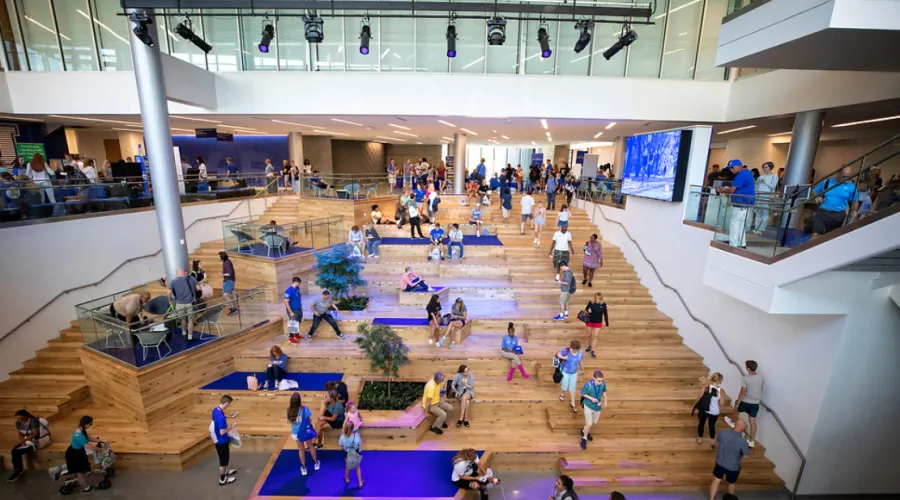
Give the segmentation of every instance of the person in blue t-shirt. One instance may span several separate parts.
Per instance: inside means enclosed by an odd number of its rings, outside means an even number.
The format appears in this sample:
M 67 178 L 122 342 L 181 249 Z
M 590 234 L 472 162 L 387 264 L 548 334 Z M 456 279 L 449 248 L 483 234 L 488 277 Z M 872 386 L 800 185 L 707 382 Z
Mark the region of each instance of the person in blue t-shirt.
M 495 191 L 499 189 L 500 185 L 500 179 L 497 173 L 495 173 L 493 178 L 489 180 L 489 186 L 490 190 Z
M 476 167 L 475 172 L 476 179 L 480 185 L 485 179 L 486 177 L 486 167 L 484 163 L 485 159 L 481 157 L 480 162 Z
M 226 179 L 237 178 L 238 171 L 238 167 L 234 164 L 231 157 L 227 157 L 225 161 L 226 163 Z
M 516 351 L 519 344 L 517 336 L 515 334 L 515 328 L 513 323 L 509 321 L 508 328 L 508 335 L 503 337 L 501 344 L 501 356 L 509 362 L 509 372 L 507 381 L 511 381 L 513 377 L 516 368 L 518 368 L 523 378 L 527 380 L 530 376 L 526 373 L 519 357 Z
M 732 159 L 726 165 L 723 171 L 731 171 L 735 176 L 730 186 L 717 188 L 717 194 L 731 194 L 731 203 L 729 237 L 729 244 L 732 246 L 746 248 L 745 236 L 747 217 L 750 209 L 755 203 L 755 180 L 751 171 L 747 170 L 740 159 Z
M 583 376 L 584 370 L 582 363 L 583 359 L 583 353 L 581 349 L 581 343 L 577 340 L 572 340 L 568 348 L 562 349 L 556 356 L 559 360 L 563 377 L 561 383 L 560 401 L 564 401 L 566 392 L 570 392 L 570 406 L 574 413 L 578 413 L 575 403 L 575 395 L 578 390 L 577 385 L 577 378 L 579 370 Z
M 299 291 L 302 279 L 298 277 L 293 277 L 291 286 L 284 291 L 284 302 L 289 322 L 296 321 L 298 325 L 296 331 L 289 326 L 289 342 L 296 345 L 302 337 L 299 333 L 299 322 L 303 320 L 303 315 L 301 293 Z
M 581 448 L 586 450 L 587 441 L 594 441 L 590 433 L 591 427 L 598 422 L 601 411 L 603 407 L 608 405 L 606 394 L 607 388 L 603 378 L 603 374 L 601 370 L 594 370 L 592 379 L 584 384 L 580 392 L 584 399 L 584 407 L 585 423 L 581 439 Z
M 442 260 L 443 256 L 442 241 L 446 232 L 444 230 L 439 223 L 436 222 L 433 229 L 430 232 L 430 237 L 429 260 L 431 257 L 431 253 L 436 247 L 440 253 Z
M 215 407 L 212 411 L 212 433 L 211 437 L 214 438 L 219 464 L 219 485 L 226 485 L 235 482 L 234 474 L 238 471 L 234 469 L 228 469 L 230 458 L 229 432 L 237 426 L 239 422 L 236 418 L 237 412 L 230 415 L 230 418 L 235 419 L 229 427 L 225 411 L 230 406 L 233 401 L 232 397 L 228 395 L 223 395 L 220 399 L 220 404 Z
M 858 213 L 859 203 L 859 194 L 856 186 L 849 180 L 853 170 L 849 167 L 845 167 L 832 179 L 826 180 L 815 187 L 813 191 L 817 195 L 816 200 L 821 203 L 814 215 L 812 224 L 813 238 L 842 226 L 849 207 L 851 217 L 855 217 Z

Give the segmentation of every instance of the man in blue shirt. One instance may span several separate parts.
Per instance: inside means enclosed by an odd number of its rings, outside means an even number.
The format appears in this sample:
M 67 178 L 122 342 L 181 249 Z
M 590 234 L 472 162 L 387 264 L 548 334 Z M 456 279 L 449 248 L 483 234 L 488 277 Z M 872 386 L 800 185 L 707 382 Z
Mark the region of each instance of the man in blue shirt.
M 818 195 L 815 200 L 821 203 L 814 215 L 812 227 L 813 231 L 813 238 L 842 226 L 849 207 L 851 217 L 855 217 L 858 213 L 859 203 L 859 195 L 856 186 L 849 179 L 852 174 L 852 168 L 846 167 L 837 174 L 833 180 L 829 179 L 815 187 L 814 193 Z
M 230 427 L 227 423 L 227 418 L 224 412 L 231 405 L 233 398 L 228 395 L 223 395 L 220 399 L 220 404 L 215 407 L 212 411 L 212 420 L 211 437 L 215 443 L 215 447 L 219 461 L 219 485 L 225 485 L 233 483 L 236 479 L 232 476 L 238 472 L 234 469 L 228 469 L 230 458 L 229 438 L 228 434 L 240 421 L 234 420 Z M 237 411 L 230 416 L 233 420 L 237 415 Z
M 570 406 L 575 413 L 578 413 L 575 403 L 575 395 L 578 390 L 577 385 L 577 379 L 579 368 L 582 375 L 584 374 L 584 369 L 582 365 L 583 354 L 579 340 L 572 340 L 568 348 L 562 349 L 557 355 L 561 365 L 561 369 L 563 376 L 560 384 L 561 388 L 560 400 L 564 400 L 566 391 L 570 392 L 571 401 Z
M 486 167 L 484 163 L 485 159 L 481 157 L 480 162 L 476 167 L 475 173 L 478 183 L 481 184 L 485 180 L 486 176 Z
M 546 181 L 547 205 L 547 210 L 556 210 L 556 205 L 555 200 L 556 192 L 558 185 L 557 180 L 554 176 L 550 175 Z
M 293 344 L 298 344 L 299 340 L 303 338 L 299 333 L 299 322 L 302 321 L 303 316 L 301 295 L 299 291 L 301 283 L 301 277 L 293 277 L 291 286 L 284 291 L 284 302 L 289 322 L 289 341 Z M 292 328 L 291 321 L 297 321 L 296 328 Z
M 584 398 L 584 407 L 585 423 L 581 440 L 581 445 L 582 449 L 586 449 L 587 441 L 593 441 L 590 431 L 592 426 L 598 422 L 602 407 L 608 404 L 606 395 L 607 389 L 606 385 L 603 379 L 603 374 L 601 370 L 594 370 L 592 379 L 583 385 L 580 393 Z
M 720 194 L 731 194 L 731 206 L 729 234 L 729 245 L 737 247 L 746 248 L 745 235 L 747 217 L 750 209 L 755 203 L 755 182 L 752 172 L 746 169 L 741 160 L 733 159 L 726 164 L 725 171 L 731 171 L 735 176 L 730 187 L 721 187 L 716 190 Z
M 442 240 L 444 236 L 445 232 L 439 223 L 436 222 L 433 229 L 430 232 L 430 239 L 429 258 L 431 258 L 431 253 L 436 247 L 441 255 L 441 260 L 443 257 L 442 244 Z
M 226 179 L 231 178 L 237 178 L 238 170 L 237 166 L 233 162 L 231 157 L 227 157 L 225 161 L 226 161 Z

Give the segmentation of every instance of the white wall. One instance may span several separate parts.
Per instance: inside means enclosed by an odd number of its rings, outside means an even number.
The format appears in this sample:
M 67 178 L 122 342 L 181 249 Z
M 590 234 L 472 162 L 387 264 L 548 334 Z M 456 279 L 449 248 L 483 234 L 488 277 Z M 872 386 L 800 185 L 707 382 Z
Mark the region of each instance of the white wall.
M 106 158 L 106 152 L 104 140 L 119 140 L 119 134 L 115 131 L 111 131 L 87 129 L 79 129 L 74 131 L 77 138 L 78 152 L 82 158 L 95 158 L 98 163 L 98 167 L 102 166 L 103 162 Z
M 0 272 L 4 285 L 4 298 L 0 303 L 0 335 L 4 335 L 50 300 L 59 292 L 98 281 L 126 260 L 154 253 L 160 249 L 155 210 L 136 213 L 104 216 L 3 229 L 3 236 L 0 240 Z M 33 357 L 35 351 L 42 348 L 76 317 L 73 305 L 155 280 L 164 274 L 163 259 L 159 256 L 134 261 L 120 269 L 99 286 L 84 289 L 61 297 L 44 311 L 3 341 L 0 350 L 0 379 L 5 379 L 8 373 L 21 367 L 22 362 Z M 192 205 L 183 207 L 185 227 L 197 220 L 210 217 L 239 217 L 248 215 L 251 206 L 254 214 L 265 210 L 266 199 L 260 198 L 251 202 L 243 200 Z M 198 223 L 186 233 L 189 251 L 206 242 L 222 238 L 221 220 L 212 219 Z

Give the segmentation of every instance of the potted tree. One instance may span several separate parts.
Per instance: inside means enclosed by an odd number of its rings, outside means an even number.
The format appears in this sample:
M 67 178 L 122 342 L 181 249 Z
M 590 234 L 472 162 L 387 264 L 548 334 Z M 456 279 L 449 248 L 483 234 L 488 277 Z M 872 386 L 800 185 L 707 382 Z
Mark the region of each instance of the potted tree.
M 365 286 L 367 282 L 360 276 L 363 266 L 359 258 L 353 257 L 349 244 L 341 243 L 314 254 L 317 262 L 314 268 L 318 273 L 315 281 L 316 285 L 331 292 L 339 309 L 355 311 L 362 310 L 366 308 L 370 298 L 364 295 L 350 295 L 354 289 L 360 286 Z
M 366 410 L 404 410 L 421 396 L 425 383 L 413 382 L 393 382 L 399 375 L 400 368 L 409 363 L 408 349 L 401 338 L 390 325 L 370 325 L 362 324 L 357 329 L 360 336 L 354 339 L 370 362 L 370 371 L 381 374 L 387 381 L 366 381 L 359 398 L 359 408 Z

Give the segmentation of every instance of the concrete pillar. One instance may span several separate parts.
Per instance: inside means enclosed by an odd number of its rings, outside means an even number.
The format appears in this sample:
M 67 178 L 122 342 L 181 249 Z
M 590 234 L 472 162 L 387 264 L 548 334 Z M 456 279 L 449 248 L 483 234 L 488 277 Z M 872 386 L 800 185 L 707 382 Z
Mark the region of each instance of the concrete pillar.
M 289 160 L 294 162 L 299 167 L 302 169 L 304 157 L 302 135 L 300 132 L 288 132 Z
M 613 165 L 612 171 L 616 174 L 616 178 L 621 179 L 621 173 L 623 168 L 625 151 L 626 141 L 626 137 L 620 137 L 615 139 L 615 146 Z
M 454 136 L 453 150 L 454 162 L 454 183 L 453 190 L 454 194 L 462 194 L 465 192 L 466 154 L 466 148 L 467 138 L 466 134 L 455 133 Z
M 799 113 L 795 116 L 791 140 L 789 147 L 783 183 L 785 185 L 809 184 L 820 137 L 822 124 L 825 115 L 824 111 L 818 110 Z
M 552 162 L 555 166 L 561 167 L 562 163 L 565 162 L 570 163 L 570 168 L 574 167 L 569 161 L 570 145 L 566 144 L 564 145 L 555 145 L 553 149 L 553 153 Z
M 159 49 L 160 40 L 155 23 L 145 25 L 154 42 L 154 47 L 147 46 L 130 30 L 130 42 L 143 125 L 157 220 L 164 263 L 167 277 L 170 281 L 175 278 L 177 269 L 189 270 L 188 257 L 176 170 L 181 166 L 175 164 L 167 106 L 167 100 Z M 127 14 L 145 16 L 152 20 L 154 16 L 152 9 L 128 9 Z M 137 25 L 130 21 L 129 26 L 133 28 Z

